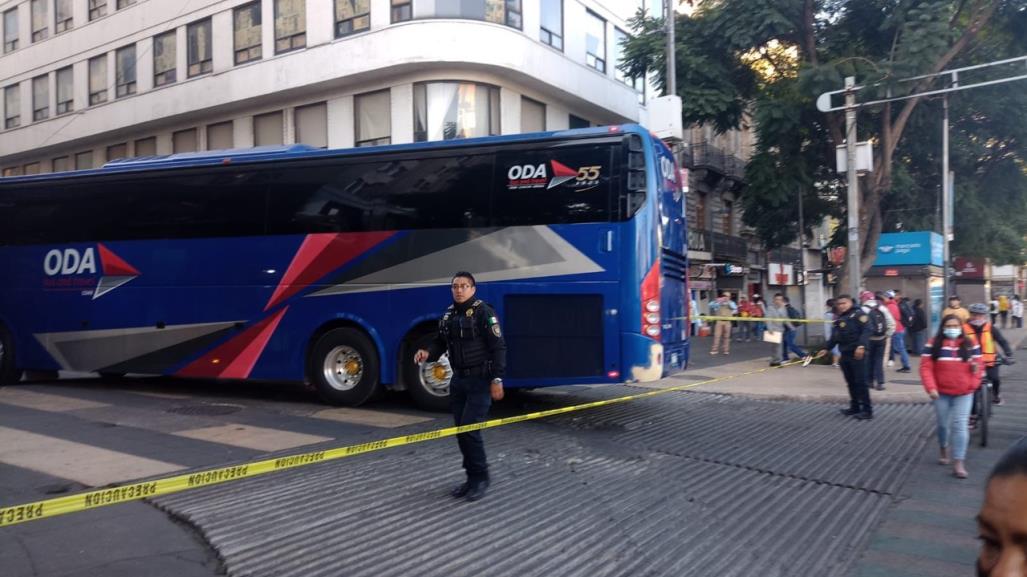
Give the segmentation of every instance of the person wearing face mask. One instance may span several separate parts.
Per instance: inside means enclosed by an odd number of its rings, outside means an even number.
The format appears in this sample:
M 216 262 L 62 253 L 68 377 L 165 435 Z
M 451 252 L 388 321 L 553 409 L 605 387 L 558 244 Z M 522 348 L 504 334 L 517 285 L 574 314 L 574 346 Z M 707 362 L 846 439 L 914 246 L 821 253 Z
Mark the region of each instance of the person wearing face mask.
M 989 476 L 984 500 L 977 518 L 979 540 L 981 544 L 976 566 L 977 577 L 1024 577 L 1027 573 L 1027 498 L 1027 439 L 1021 439 L 1000 459 Z
M 966 332 L 975 336 L 982 348 L 987 376 L 993 386 L 993 403 L 999 405 L 1003 404 L 1000 394 L 1000 378 L 996 343 L 1002 350 L 1008 363 L 1013 364 L 1013 351 L 1002 334 L 988 319 L 990 312 L 989 306 L 982 303 L 975 303 L 969 306 L 970 319 L 966 326 Z
M 983 369 L 983 358 L 981 348 L 970 332 L 965 332 L 959 318 L 953 314 L 944 318 L 935 337 L 928 342 L 921 354 L 920 376 L 924 387 L 933 402 L 937 419 L 937 433 L 940 449 L 939 463 L 943 465 L 953 464 L 953 473 L 957 478 L 964 479 L 968 476 L 964 463 L 969 440 L 968 422 L 975 390 L 981 386 L 981 373 Z

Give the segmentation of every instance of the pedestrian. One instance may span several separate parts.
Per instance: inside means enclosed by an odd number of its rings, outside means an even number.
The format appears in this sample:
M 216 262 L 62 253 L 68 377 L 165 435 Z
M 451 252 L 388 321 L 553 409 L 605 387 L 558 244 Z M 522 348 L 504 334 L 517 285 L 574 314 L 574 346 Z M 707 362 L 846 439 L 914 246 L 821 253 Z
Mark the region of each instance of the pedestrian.
M 1013 319 L 1014 328 L 1023 328 L 1024 305 L 1019 295 L 1012 295 L 1011 312 Z
M 997 324 L 997 319 L 999 311 L 999 304 L 997 298 L 993 297 L 989 304 L 990 310 L 991 322 L 992 326 Z
M 867 382 L 877 390 L 885 390 L 884 361 L 886 344 L 894 331 L 894 321 L 887 309 L 878 303 L 874 294 L 869 291 L 863 291 L 860 296 L 861 303 L 863 312 L 867 314 L 872 328 L 866 358 L 867 366 Z
M 865 357 L 871 332 L 870 319 L 860 308 L 854 306 L 851 295 L 840 295 L 833 301 L 837 317 L 833 322 L 831 337 L 817 356 L 822 357 L 835 347 L 840 351 L 840 366 L 847 385 L 850 399 L 850 408 L 840 410 L 843 414 L 862 420 L 873 419 L 873 412 L 868 388 Z
M 772 298 L 772 300 L 766 308 L 766 331 L 763 340 L 771 344 L 772 350 L 770 365 L 775 366 L 781 365 L 783 361 L 788 359 L 783 355 L 784 347 L 784 339 L 785 325 L 788 315 L 783 295 L 777 292 Z
M 961 306 L 960 298 L 956 295 L 951 295 L 949 299 L 949 306 L 943 310 L 941 317 L 943 318 L 951 314 L 959 316 L 962 322 L 965 323 L 969 320 L 970 314 L 967 310 Z
M 969 310 L 971 316 L 970 320 L 965 326 L 966 332 L 975 336 L 982 349 L 987 378 L 992 384 L 992 400 L 994 404 L 1001 405 L 1003 401 L 1000 395 L 1000 388 L 1001 384 L 997 344 L 1002 350 L 1008 363 L 1013 364 L 1013 351 L 1000 331 L 993 324 L 988 322 L 989 308 L 981 302 L 970 305 Z
M 435 360 L 448 351 L 453 373 L 449 388 L 450 404 L 456 427 L 485 421 L 492 401 L 503 398 L 502 377 L 505 371 L 506 347 L 496 313 L 487 303 L 475 298 L 476 284 L 471 272 L 461 271 L 455 274 L 451 283 L 453 302 L 447 309 L 439 323 L 439 333 L 427 349 L 417 350 L 414 357 L 415 364 Z M 476 501 L 484 496 L 490 484 L 487 460 L 481 430 L 456 434 L 467 477 L 466 481 L 451 491 L 453 497 Z
M 690 301 L 690 315 L 692 327 L 692 331 L 691 336 L 698 336 L 703 323 L 695 297 L 693 296 Z
M 1022 577 L 1027 575 L 1027 552 L 1024 547 L 1027 542 L 1027 439 L 1021 439 L 1003 455 L 990 474 L 986 488 L 985 497 L 977 518 L 980 546 L 976 572 L 979 577 Z
M 838 316 L 836 299 L 829 299 L 826 303 L 825 318 L 827 322 L 824 323 L 825 335 L 825 341 L 830 343 L 833 333 L 833 327 L 834 321 Z M 839 345 L 835 345 L 830 351 L 832 356 L 832 366 L 836 367 L 840 367 L 840 350 Z M 850 298 L 850 307 L 851 305 L 851 296 Z
M 714 317 L 724 317 L 715 321 L 714 328 L 714 338 L 710 354 L 713 355 L 718 355 L 718 349 L 722 340 L 723 354 L 729 355 L 730 351 L 731 333 L 732 322 L 725 317 L 734 317 L 738 311 L 738 305 L 732 300 L 729 292 L 725 292 L 709 305 L 710 315 Z
M 971 334 L 967 333 L 957 316 L 950 315 L 944 318 L 936 335 L 930 340 L 921 353 L 920 373 L 923 386 L 934 403 L 937 421 L 937 434 L 940 450 L 939 463 L 943 465 L 953 464 L 953 474 L 958 478 L 967 478 L 967 473 L 964 463 L 969 440 L 968 422 L 975 390 L 980 387 L 983 362 L 981 348 Z
M 759 293 L 753 294 L 752 303 L 752 314 L 756 317 L 762 319 L 766 316 L 766 304 Z M 754 322 L 755 328 L 754 338 L 758 342 L 762 342 L 764 333 L 766 329 L 766 323 L 762 320 Z
M 905 336 L 906 330 L 904 321 L 908 322 L 908 318 L 901 309 L 896 298 L 896 292 L 892 291 L 888 291 L 885 295 L 885 305 L 895 321 L 895 329 L 891 339 L 891 349 L 900 359 L 902 363 L 902 367 L 895 372 L 906 373 L 911 372 L 908 353 L 906 349 Z M 895 365 L 889 354 L 888 367 Z
M 1007 295 L 1003 294 L 998 297 L 998 309 L 1002 324 L 1002 329 L 1008 329 L 1008 320 L 1010 308 L 1010 301 Z
M 913 320 L 910 326 L 910 333 L 912 340 L 913 347 L 912 349 L 914 354 L 919 355 L 923 349 L 926 339 L 926 332 L 928 327 L 926 312 L 923 307 L 923 303 L 922 299 L 915 299 L 913 305 Z
M 919 349 L 913 346 L 912 338 L 912 333 L 910 327 L 913 323 L 915 314 L 912 302 L 909 298 L 904 296 L 900 289 L 893 290 L 895 294 L 895 299 L 898 304 L 903 324 L 906 329 L 905 335 L 906 339 L 906 350 L 911 352 L 912 356 L 919 354 Z
M 750 320 L 759 316 L 757 313 L 757 307 L 751 303 L 746 295 L 739 295 L 738 315 L 741 320 L 739 322 L 739 328 L 737 342 L 742 342 L 744 337 L 744 342 L 750 342 L 755 332 L 755 328 L 756 321 Z
M 806 359 L 810 355 L 796 344 L 795 341 L 800 324 L 790 320 L 783 323 L 784 330 L 782 346 L 782 362 L 787 362 L 789 359 L 789 354 L 794 353 L 801 359 Z M 802 313 L 797 309 L 791 305 L 789 297 L 780 294 L 775 296 L 775 300 L 780 295 L 785 309 L 787 319 L 802 319 Z

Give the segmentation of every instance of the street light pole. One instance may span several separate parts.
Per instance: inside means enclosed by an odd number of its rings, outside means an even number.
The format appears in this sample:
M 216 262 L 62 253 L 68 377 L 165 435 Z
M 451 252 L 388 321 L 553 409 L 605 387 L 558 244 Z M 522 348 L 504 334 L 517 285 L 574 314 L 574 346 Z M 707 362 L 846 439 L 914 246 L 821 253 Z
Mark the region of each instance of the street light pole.
M 806 294 L 805 254 L 804 214 L 802 189 L 801 185 L 797 187 L 798 197 L 798 215 L 799 237 L 799 253 L 797 281 L 800 274 L 802 281 L 799 285 L 800 295 L 800 306 L 803 313 L 808 315 L 806 300 Z M 803 323 L 803 343 L 808 346 L 808 323 Z
M 666 67 L 667 71 L 666 92 L 666 96 L 671 96 L 676 94 L 676 56 L 674 47 L 675 43 L 675 23 L 674 0 L 666 0 L 665 5 L 665 18 L 667 25 Z
M 859 195 L 856 164 L 856 143 L 857 133 L 856 129 L 855 78 L 850 76 L 845 78 L 845 89 L 846 145 L 848 192 L 847 190 L 848 231 L 849 291 L 853 298 L 858 298 L 861 276 L 859 225 Z
M 953 238 L 953 179 L 949 169 L 949 103 L 947 94 L 944 94 L 943 101 L 942 144 L 943 148 L 942 169 L 942 179 L 943 266 L 943 282 L 945 299 L 953 294 L 951 283 L 951 262 L 950 243 Z M 952 76 L 953 87 L 958 87 L 958 73 L 953 71 Z

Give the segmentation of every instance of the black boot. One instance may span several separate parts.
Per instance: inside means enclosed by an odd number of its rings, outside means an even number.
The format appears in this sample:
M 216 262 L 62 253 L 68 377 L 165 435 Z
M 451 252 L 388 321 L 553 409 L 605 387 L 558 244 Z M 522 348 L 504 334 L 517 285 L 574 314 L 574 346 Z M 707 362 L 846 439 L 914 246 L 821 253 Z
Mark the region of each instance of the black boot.
M 469 488 L 466 494 L 466 499 L 471 502 L 479 500 L 484 497 L 490 484 L 489 479 L 483 479 L 469 484 Z
M 860 409 L 854 408 L 850 408 L 846 409 L 841 409 L 840 411 L 843 415 L 848 416 L 852 416 L 857 414 L 861 412 Z
M 471 486 L 470 482 L 466 481 L 453 489 L 450 494 L 455 498 L 462 498 L 466 496 L 470 490 Z

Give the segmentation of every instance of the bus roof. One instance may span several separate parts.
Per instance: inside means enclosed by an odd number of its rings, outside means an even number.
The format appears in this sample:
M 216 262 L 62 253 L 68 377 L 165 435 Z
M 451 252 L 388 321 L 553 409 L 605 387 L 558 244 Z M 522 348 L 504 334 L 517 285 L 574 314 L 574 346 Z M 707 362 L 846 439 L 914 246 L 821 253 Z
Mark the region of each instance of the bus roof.
M 302 144 L 194 152 L 120 159 L 108 162 L 101 168 L 0 178 L 0 185 L 81 177 L 141 172 L 164 169 L 243 164 L 285 160 L 358 156 L 384 152 L 405 152 L 469 148 L 512 143 L 588 137 L 628 133 L 651 136 L 647 130 L 636 124 L 624 124 L 599 127 L 450 140 L 342 149 L 322 149 Z

